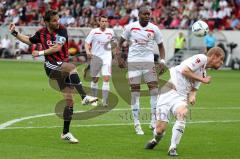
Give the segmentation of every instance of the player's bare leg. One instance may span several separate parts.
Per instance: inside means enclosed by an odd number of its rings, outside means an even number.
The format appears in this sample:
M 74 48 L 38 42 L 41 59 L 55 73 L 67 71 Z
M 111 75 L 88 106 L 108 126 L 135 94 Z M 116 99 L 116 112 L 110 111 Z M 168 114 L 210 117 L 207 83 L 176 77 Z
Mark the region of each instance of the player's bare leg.
M 148 142 L 145 146 L 145 149 L 152 149 L 160 142 L 163 137 L 164 137 L 168 122 L 167 124 L 167 122 L 158 120 L 156 123 L 156 126 L 153 132 L 153 139 Z
M 131 106 L 133 117 L 134 122 L 134 126 L 136 133 L 136 134 L 141 135 L 145 134 L 144 133 L 142 130 L 139 118 L 140 108 L 140 100 L 139 102 L 140 96 L 140 84 L 133 84 L 129 85 L 131 86 Z
M 151 117 L 150 128 L 153 129 L 155 128 L 156 122 L 156 107 L 157 103 L 158 89 L 158 85 L 157 81 L 151 81 L 153 82 L 149 82 L 147 83 L 149 90 L 150 94 L 150 98 L 151 112 Z
M 66 105 L 64 109 L 63 116 L 64 122 L 63 133 L 61 135 L 61 139 L 66 140 L 67 140 L 71 143 L 78 143 L 78 141 L 69 131 L 70 124 L 72 119 L 73 111 L 73 104 L 74 106 L 73 97 L 73 87 L 69 86 L 71 87 L 65 87 L 63 91 L 63 95 L 66 102 Z
M 176 150 L 177 148 L 177 146 L 180 142 L 182 136 L 184 132 L 186 121 L 186 116 L 188 111 L 187 104 L 184 104 L 178 108 L 177 109 L 175 114 L 176 120 L 172 129 L 172 133 L 171 144 L 169 148 L 168 155 L 171 156 L 176 156 L 178 155 Z

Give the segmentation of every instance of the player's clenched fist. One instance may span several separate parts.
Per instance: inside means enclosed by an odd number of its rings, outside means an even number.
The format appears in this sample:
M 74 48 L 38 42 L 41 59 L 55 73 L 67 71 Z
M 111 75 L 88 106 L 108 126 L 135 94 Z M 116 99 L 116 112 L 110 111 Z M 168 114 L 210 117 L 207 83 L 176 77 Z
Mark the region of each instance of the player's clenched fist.
M 194 95 L 190 95 L 188 99 L 188 102 L 192 105 L 194 105 L 196 102 L 196 96 Z
M 32 52 L 32 56 L 34 57 L 43 56 L 45 52 L 43 49 L 43 51 L 39 51 L 35 50 Z
M 35 50 L 32 52 L 32 56 L 35 57 L 39 56 L 39 51 Z
M 166 68 L 165 64 L 161 63 L 159 65 L 159 75 L 163 74 L 166 70 Z
M 17 37 L 18 33 L 19 32 L 15 31 L 15 24 L 13 23 L 12 22 L 9 26 L 9 30 L 13 36 Z
M 209 84 L 211 81 L 211 76 L 206 76 L 208 77 L 203 78 L 201 82 L 207 84 Z
M 12 22 L 9 26 L 9 31 L 12 33 L 15 29 L 15 24 L 13 23 Z

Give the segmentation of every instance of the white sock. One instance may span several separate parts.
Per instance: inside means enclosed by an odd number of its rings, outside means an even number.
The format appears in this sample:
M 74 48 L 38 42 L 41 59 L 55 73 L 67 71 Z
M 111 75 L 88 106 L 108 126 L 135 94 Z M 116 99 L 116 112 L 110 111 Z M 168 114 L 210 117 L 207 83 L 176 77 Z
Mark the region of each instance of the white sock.
M 156 109 L 157 101 L 158 89 L 156 88 L 151 90 L 150 91 L 150 95 L 151 95 L 150 99 L 151 111 L 151 124 L 156 123 Z
M 157 96 L 152 96 L 150 97 L 151 111 L 151 123 L 156 123 L 156 110 L 157 100 Z
M 172 129 L 172 135 L 170 149 L 175 148 L 176 148 L 178 144 L 179 144 L 185 128 L 185 124 L 186 122 L 182 120 L 176 120 L 176 121 Z
M 164 136 L 165 135 L 165 131 L 161 134 L 157 134 L 156 129 L 156 127 L 153 131 L 153 133 L 154 139 L 152 140 L 155 140 L 158 144 Z
M 108 97 L 108 93 L 110 89 L 109 82 L 103 82 L 102 88 L 102 92 L 103 104 L 107 104 Z
M 95 82 L 91 81 L 91 85 L 92 95 L 95 97 L 97 97 L 98 91 L 98 83 L 93 83 Z
M 131 106 L 132 112 L 134 123 L 134 125 L 140 124 L 139 117 L 140 109 L 139 102 L 140 96 L 140 92 L 131 92 Z

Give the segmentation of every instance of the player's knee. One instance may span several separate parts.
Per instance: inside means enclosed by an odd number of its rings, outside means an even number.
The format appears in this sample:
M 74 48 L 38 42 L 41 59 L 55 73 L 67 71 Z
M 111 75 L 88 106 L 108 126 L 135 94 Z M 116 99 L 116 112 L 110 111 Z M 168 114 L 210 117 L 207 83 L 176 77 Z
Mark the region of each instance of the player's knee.
M 131 84 L 131 91 L 134 92 L 139 92 L 140 90 L 140 84 Z
M 158 88 L 158 84 L 157 81 L 151 81 L 153 82 L 149 82 L 147 83 L 149 90 L 152 90 Z
M 66 99 L 66 105 L 72 107 L 74 104 L 74 102 L 72 98 L 68 98 L 70 99 Z
M 97 77 L 93 77 L 92 79 L 94 83 L 97 83 L 99 78 Z
M 69 78 L 70 76 L 70 80 L 71 84 L 77 84 L 75 85 L 80 84 L 80 82 L 81 82 L 78 74 L 74 73 L 72 74 L 70 74 Z
M 186 106 L 182 106 L 178 108 L 176 112 L 176 116 L 177 120 L 185 120 L 188 112 L 188 108 Z
M 104 82 L 109 82 L 110 78 L 109 76 L 104 76 L 103 79 Z

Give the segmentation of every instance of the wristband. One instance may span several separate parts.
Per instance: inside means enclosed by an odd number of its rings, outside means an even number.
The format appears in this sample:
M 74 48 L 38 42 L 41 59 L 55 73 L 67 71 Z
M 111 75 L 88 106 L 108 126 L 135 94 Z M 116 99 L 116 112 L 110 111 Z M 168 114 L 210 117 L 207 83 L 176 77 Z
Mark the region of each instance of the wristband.
M 18 32 L 14 30 L 10 33 L 15 37 L 18 35 Z
M 159 63 L 164 64 L 165 64 L 165 60 L 163 59 L 162 58 L 159 62 Z
M 39 53 L 39 57 L 40 56 L 44 55 L 45 51 L 44 53 L 44 49 L 43 51 L 39 51 L 38 55 Z

